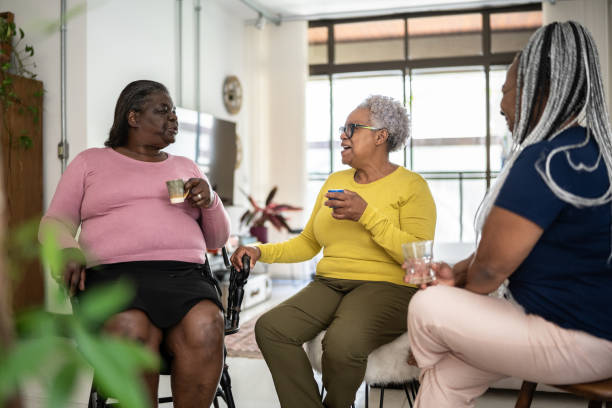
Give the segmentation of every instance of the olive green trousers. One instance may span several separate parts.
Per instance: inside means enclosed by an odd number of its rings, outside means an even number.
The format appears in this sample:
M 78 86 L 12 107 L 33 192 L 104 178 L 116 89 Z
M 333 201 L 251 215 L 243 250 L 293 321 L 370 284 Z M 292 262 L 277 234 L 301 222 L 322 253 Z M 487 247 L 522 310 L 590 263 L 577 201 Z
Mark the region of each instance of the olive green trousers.
M 280 403 L 283 408 L 347 408 L 354 402 L 356 392 L 364 378 L 368 355 L 378 347 L 395 339 L 406 331 L 407 321 L 407 306 L 416 289 L 385 282 L 345 280 L 316 277 L 316 279 L 295 295 L 260 317 L 256 323 L 255 332 L 258 345 L 271 372 Z M 323 330 L 327 330 L 323 340 L 322 373 L 323 384 L 327 392 L 323 402 L 320 397 L 313 371 L 302 345 L 312 339 Z

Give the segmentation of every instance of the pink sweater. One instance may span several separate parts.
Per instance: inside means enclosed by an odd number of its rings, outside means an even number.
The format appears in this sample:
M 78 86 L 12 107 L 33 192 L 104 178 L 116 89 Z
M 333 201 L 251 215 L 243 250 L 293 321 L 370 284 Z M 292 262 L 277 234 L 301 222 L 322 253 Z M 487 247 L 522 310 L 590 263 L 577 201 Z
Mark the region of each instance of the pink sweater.
M 59 240 L 61 248 L 78 247 L 86 254 L 88 267 L 100 264 L 148 260 L 169 260 L 204 263 L 206 248 L 218 248 L 224 245 L 229 235 L 229 219 L 217 194 L 211 207 L 207 209 L 192 208 L 189 203 L 173 204 L 169 202 L 166 181 L 174 179 L 205 178 L 195 163 L 187 158 L 171 155 L 163 162 L 145 162 L 133 159 L 116 152 L 110 148 L 91 148 L 77 155 L 67 168 L 60 181 L 50 206 L 41 223 L 41 232 L 45 225 L 57 225 Z M 79 224 L 81 228 L 77 243 L 75 238 Z

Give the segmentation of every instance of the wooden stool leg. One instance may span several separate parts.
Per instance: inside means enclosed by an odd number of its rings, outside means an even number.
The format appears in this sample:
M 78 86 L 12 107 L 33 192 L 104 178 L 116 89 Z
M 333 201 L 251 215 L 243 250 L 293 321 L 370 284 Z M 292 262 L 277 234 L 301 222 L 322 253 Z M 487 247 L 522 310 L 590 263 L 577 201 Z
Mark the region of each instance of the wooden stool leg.
M 530 408 L 533 397 L 537 383 L 530 382 L 526 381 L 523 381 L 515 407 L 516 408 Z

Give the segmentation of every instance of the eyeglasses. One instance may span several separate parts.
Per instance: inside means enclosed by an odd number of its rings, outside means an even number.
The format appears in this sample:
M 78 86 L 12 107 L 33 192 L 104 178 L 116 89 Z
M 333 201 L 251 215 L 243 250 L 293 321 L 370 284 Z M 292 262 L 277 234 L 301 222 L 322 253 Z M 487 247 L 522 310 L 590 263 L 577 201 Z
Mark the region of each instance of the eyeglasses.
M 365 125 L 354 123 L 350 123 L 345 126 L 341 126 L 339 129 L 340 133 L 342 134 L 342 133 L 346 134 L 347 138 L 350 139 L 352 138 L 355 128 L 362 128 L 370 130 L 376 131 L 384 129 L 385 128 L 377 128 Z

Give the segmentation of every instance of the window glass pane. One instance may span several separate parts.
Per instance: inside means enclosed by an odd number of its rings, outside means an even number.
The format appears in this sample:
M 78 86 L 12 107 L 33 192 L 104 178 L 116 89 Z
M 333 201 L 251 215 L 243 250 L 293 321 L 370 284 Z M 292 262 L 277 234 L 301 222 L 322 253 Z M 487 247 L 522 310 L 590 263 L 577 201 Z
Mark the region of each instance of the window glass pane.
M 524 47 L 532 33 L 542 26 L 542 11 L 529 11 L 527 12 L 495 13 L 490 15 L 491 37 L 491 52 L 494 53 L 519 51 Z
M 327 55 L 328 53 L 327 45 L 328 37 L 328 27 L 312 27 L 308 29 L 308 42 L 309 64 L 326 64 L 328 61 Z
M 412 18 L 408 19 L 408 50 L 410 59 L 436 58 L 453 56 L 482 55 L 482 17 L 481 13 L 443 16 Z
M 485 74 L 481 67 L 468 68 L 412 70 L 412 124 L 413 146 L 413 171 L 486 171 L 486 113 Z
M 383 20 L 367 22 L 338 24 L 334 25 L 335 59 L 335 64 L 397 60 L 403 60 L 405 55 L 404 48 L 405 24 L 403 19 L 396 20 Z
M 307 169 L 308 173 L 323 173 L 328 174 L 331 170 L 329 141 L 330 139 L 330 84 L 328 76 L 322 77 L 311 77 L 307 83 L 306 90 L 306 118 L 307 160 Z
M 405 166 L 404 152 L 405 148 L 401 148 L 400 150 L 393 152 L 392 151 L 389 155 L 389 161 L 393 163 L 401 166 Z
M 459 192 L 459 185 L 458 180 L 447 180 L 434 178 L 430 178 L 427 174 L 422 174 L 426 179 L 433 197 L 436 205 L 437 215 L 435 235 L 436 242 L 455 242 L 459 241 L 460 235 L 459 211 L 460 207 Z
M 333 92 L 333 128 L 334 132 L 333 171 L 337 171 L 349 167 L 341 163 L 340 144 L 340 136 L 337 130 L 339 127 L 344 125 L 347 117 L 367 96 L 374 94 L 380 94 L 389 96 L 399 101 L 403 101 L 403 82 L 401 72 L 382 72 L 378 73 L 357 74 L 349 76 L 345 75 L 334 76 L 332 80 Z
M 491 171 L 499 171 L 511 146 L 511 134 L 508 128 L 505 117 L 501 113 L 500 105 L 502 97 L 502 86 L 505 81 L 507 66 L 492 66 L 490 70 L 490 115 L 491 153 Z

